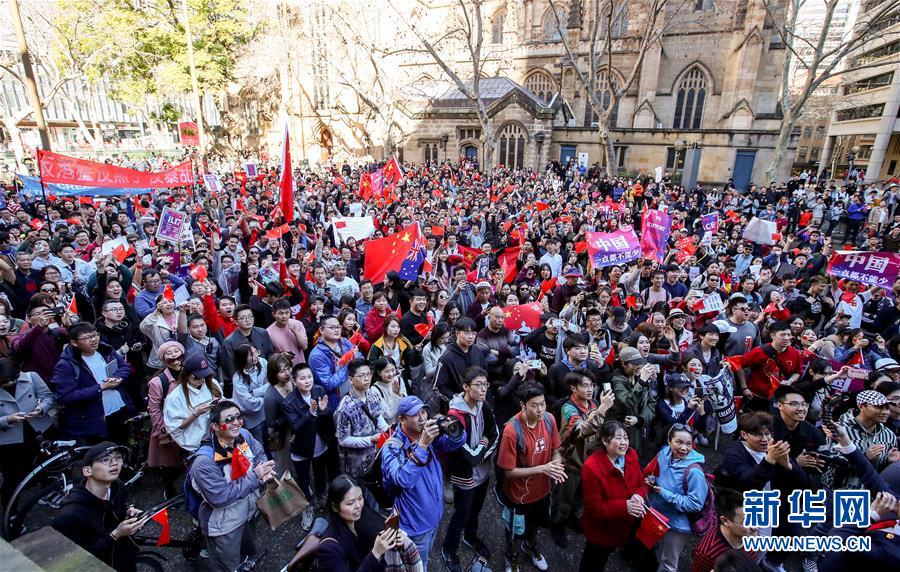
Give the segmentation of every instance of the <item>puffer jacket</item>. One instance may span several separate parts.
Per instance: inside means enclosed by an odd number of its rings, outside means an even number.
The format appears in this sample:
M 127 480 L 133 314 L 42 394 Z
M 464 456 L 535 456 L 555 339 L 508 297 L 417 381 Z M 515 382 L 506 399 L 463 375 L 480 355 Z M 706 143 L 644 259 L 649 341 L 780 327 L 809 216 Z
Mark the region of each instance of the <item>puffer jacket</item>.
M 245 475 L 235 480 L 231 479 L 231 455 L 225 457 L 213 444 L 214 434 L 210 431 L 210 439 L 204 442 L 195 454 L 187 477 L 192 479 L 191 485 L 203 499 L 199 511 L 199 520 L 204 536 L 211 537 L 222 536 L 239 528 L 251 519 L 256 513 L 256 501 L 260 495 L 261 484 L 252 469 L 267 460 L 261 444 L 253 438 L 247 430 L 241 428 L 241 435 L 235 442 L 235 447 L 241 447 L 243 454 L 252 464 Z M 244 442 L 247 446 L 242 448 Z
M 708 486 L 702 466 L 706 458 L 696 450 L 691 450 L 684 459 L 673 459 L 669 445 L 665 445 L 657 456 L 659 473 L 657 479 L 657 484 L 660 488 L 660 493 L 651 494 L 650 505 L 669 518 L 669 527 L 680 532 L 690 533 L 692 528 L 687 513 L 697 513 L 702 509 L 708 492 Z M 685 472 L 689 466 L 696 463 L 700 468 L 694 467 L 687 473 L 687 493 L 684 486 Z M 653 474 L 652 470 L 646 474 Z

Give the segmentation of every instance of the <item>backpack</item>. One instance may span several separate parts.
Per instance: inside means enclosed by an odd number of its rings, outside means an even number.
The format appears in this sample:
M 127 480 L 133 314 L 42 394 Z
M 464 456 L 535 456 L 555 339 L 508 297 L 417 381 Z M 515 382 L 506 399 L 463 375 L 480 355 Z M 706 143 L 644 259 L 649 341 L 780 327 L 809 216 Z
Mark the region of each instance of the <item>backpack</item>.
M 388 439 L 384 441 L 378 449 L 375 455 L 369 462 L 362 474 L 360 478 L 361 483 L 371 494 L 377 502 L 380 508 L 384 510 L 389 510 L 394 504 L 396 495 L 396 491 L 389 483 L 385 481 L 382 468 L 382 455 L 386 446 L 390 441 L 400 446 L 401 442 L 393 436 L 397 427 L 392 427 L 389 431 L 389 435 Z
M 714 503 L 715 498 L 714 487 L 715 477 L 704 472 L 702 467 L 697 463 L 693 463 L 684 470 L 683 483 L 684 493 L 687 494 L 688 490 L 688 474 L 691 469 L 695 467 L 703 474 L 707 485 L 707 493 L 702 508 L 697 512 L 687 513 L 688 519 L 690 523 L 692 532 L 703 535 L 717 524 L 717 517 L 715 512 Z
M 516 450 L 517 468 L 525 452 L 525 444 L 524 429 L 518 416 L 516 415 L 507 421 L 505 425 L 511 425 L 515 431 L 516 437 Z M 495 487 L 505 505 L 507 500 L 503 492 L 502 487 L 506 477 L 505 472 L 507 472 L 495 463 L 495 474 L 496 480 Z M 553 424 L 553 415 L 545 411 L 543 421 L 548 434 L 552 434 Z

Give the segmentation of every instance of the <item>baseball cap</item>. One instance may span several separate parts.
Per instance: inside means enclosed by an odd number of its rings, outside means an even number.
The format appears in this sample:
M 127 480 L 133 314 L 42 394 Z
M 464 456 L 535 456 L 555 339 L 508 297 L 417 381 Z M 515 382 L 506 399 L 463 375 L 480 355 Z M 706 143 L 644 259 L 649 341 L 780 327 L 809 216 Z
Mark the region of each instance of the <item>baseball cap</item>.
M 620 352 L 619 357 L 621 362 L 636 365 L 643 365 L 647 361 L 636 348 L 627 347 Z
M 485 289 L 485 288 L 490 289 L 491 287 L 490 283 L 485 281 L 483 281 L 476 284 L 476 290 Z
M 895 359 L 891 358 L 882 358 L 875 361 L 875 371 L 884 371 L 896 369 L 900 369 L 900 365 Z
M 667 386 L 676 388 L 681 387 L 688 387 L 692 385 L 692 382 L 683 374 L 671 374 L 665 376 L 665 381 Z
M 405 415 L 409 416 L 416 415 L 424 407 L 426 407 L 421 399 L 416 396 L 405 396 L 398 402 L 397 415 Z
M 199 378 L 204 378 L 215 375 L 215 371 L 209 366 L 209 363 L 204 355 L 193 353 L 183 361 L 182 366 L 189 373 Z
M 565 271 L 563 277 L 579 277 L 583 276 L 582 270 L 577 266 L 569 266 Z
M 104 441 L 93 446 L 85 452 L 82 461 L 85 466 L 106 455 L 117 451 L 124 455 L 125 455 L 129 452 L 128 448 L 122 445 L 118 445 L 110 441 Z
M 889 402 L 883 394 L 873 390 L 864 390 L 857 395 L 856 401 L 858 406 L 865 404 L 880 406 L 888 404 Z
M 688 316 L 684 311 L 678 308 L 674 308 L 676 309 L 671 310 L 667 318 L 669 321 L 677 317 L 681 317 L 686 319 Z
M 626 316 L 626 310 L 620 306 L 615 306 L 612 310 L 611 314 L 614 322 L 620 323 L 624 321 Z

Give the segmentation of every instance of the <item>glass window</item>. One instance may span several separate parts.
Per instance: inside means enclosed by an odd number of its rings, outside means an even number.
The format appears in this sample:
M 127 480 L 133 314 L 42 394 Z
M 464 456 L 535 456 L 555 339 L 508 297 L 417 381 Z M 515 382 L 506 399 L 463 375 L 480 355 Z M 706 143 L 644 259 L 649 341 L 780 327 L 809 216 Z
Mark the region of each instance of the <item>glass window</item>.
M 694 66 L 683 78 L 676 93 L 676 106 L 673 127 L 677 129 L 696 129 L 700 128 L 707 87 L 705 74 L 698 68 Z

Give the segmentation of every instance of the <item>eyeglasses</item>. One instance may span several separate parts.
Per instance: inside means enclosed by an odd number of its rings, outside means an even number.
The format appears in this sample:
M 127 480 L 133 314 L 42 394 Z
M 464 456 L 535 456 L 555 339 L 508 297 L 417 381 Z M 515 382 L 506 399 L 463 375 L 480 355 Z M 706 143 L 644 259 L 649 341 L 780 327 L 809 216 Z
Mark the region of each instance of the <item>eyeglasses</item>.
M 84 342 L 88 342 L 98 340 L 100 339 L 100 335 L 97 333 L 93 333 L 85 336 L 79 337 L 76 341 Z
M 43 293 L 58 293 L 59 291 L 57 289 L 53 288 L 42 288 L 39 290 Z
M 113 454 L 111 455 L 107 455 L 95 461 L 102 464 L 107 466 L 111 466 L 114 464 L 118 464 L 123 463 L 124 459 L 121 454 Z
M 243 416 L 240 412 L 236 414 L 230 415 L 224 418 L 223 421 L 224 424 L 231 425 L 237 423 L 243 423 Z
M 810 405 L 806 402 L 802 401 L 792 401 L 788 402 L 780 402 L 780 403 L 796 408 L 808 408 L 809 406 Z
M 250 315 L 242 315 L 237 317 L 236 320 L 239 321 L 251 321 L 253 320 L 253 316 L 252 314 Z
M 479 382 L 477 383 L 471 383 L 470 386 L 479 389 L 486 389 L 489 385 L 485 382 Z

